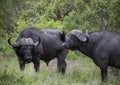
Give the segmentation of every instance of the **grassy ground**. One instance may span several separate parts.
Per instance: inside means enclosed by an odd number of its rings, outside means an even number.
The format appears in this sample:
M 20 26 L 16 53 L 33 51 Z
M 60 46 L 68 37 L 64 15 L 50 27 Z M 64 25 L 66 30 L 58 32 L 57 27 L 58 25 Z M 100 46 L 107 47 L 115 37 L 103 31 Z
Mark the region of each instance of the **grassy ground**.
M 67 68 L 66 73 L 65 75 L 61 75 L 56 72 L 56 63 L 57 65 L 56 59 L 52 60 L 50 63 L 49 67 L 47 67 L 45 63 L 42 60 L 41 63 L 40 72 L 36 73 L 34 71 L 33 64 L 31 63 L 26 65 L 25 71 L 23 72 L 22 73 L 19 69 L 19 65 L 17 59 L 17 57 L 12 57 L 14 58 L 8 57 L 10 58 L 5 58 L 2 56 L 0 56 L 0 85 L 120 85 L 120 80 L 118 76 L 114 76 L 114 73 L 111 72 L 114 72 L 109 69 L 108 80 L 108 82 L 103 84 L 102 82 L 101 84 L 101 79 L 100 72 L 99 68 L 92 62 L 92 60 L 86 57 L 75 56 L 78 58 L 74 59 L 70 60 L 71 59 L 67 59 Z

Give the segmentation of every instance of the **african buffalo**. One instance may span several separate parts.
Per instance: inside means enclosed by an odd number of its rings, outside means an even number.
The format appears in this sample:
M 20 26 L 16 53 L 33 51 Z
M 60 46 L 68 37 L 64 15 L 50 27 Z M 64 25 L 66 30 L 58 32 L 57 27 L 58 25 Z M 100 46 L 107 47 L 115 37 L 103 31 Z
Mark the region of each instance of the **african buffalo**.
M 8 39 L 8 43 L 12 46 L 16 53 L 17 54 L 20 66 L 20 70 L 24 70 L 25 64 L 28 63 L 33 62 L 34 66 L 36 72 L 39 71 L 39 66 L 40 60 L 44 60 L 47 65 L 50 61 L 51 60 L 56 57 L 58 62 L 57 65 L 58 72 L 64 74 L 66 69 L 67 64 L 66 63 L 65 59 L 68 52 L 68 49 L 65 49 L 63 45 L 61 44 L 64 42 L 65 38 L 65 32 L 59 30 L 45 29 L 39 29 L 32 27 L 25 29 L 20 33 L 18 39 L 17 37 L 16 43 L 12 43 L 11 40 L 11 38 Z
M 107 81 L 108 66 L 117 67 L 115 68 L 120 68 L 120 34 L 115 33 L 106 31 L 104 32 L 94 32 L 90 33 L 86 32 L 85 34 L 78 30 L 72 30 L 66 39 L 65 43 L 63 45 L 67 48 L 73 50 L 77 50 L 81 52 L 92 59 L 95 64 L 100 68 L 101 72 L 102 81 L 105 82 Z

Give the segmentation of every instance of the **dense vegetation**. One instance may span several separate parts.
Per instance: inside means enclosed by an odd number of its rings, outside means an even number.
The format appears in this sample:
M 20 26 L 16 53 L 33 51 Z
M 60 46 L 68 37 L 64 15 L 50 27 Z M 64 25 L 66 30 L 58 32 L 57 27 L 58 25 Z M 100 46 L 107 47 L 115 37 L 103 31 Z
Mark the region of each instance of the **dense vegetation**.
M 19 71 L 19 67 L 18 65 L 17 58 L 14 52 L 7 42 L 8 37 L 13 36 L 16 38 L 19 32 L 24 29 L 28 27 L 36 27 L 40 29 L 43 28 L 47 28 L 64 30 L 67 33 L 73 29 L 78 29 L 84 32 L 89 29 L 89 32 L 96 31 L 106 31 L 104 30 L 112 31 L 120 33 L 120 0 L 0 0 L 0 85 L 40 85 L 38 84 L 47 85 L 79 85 L 100 85 L 101 80 L 100 75 L 99 68 L 95 65 L 93 63 L 90 59 L 80 54 L 76 53 L 70 51 L 67 57 L 68 63 L 68 67 L 66 75 L 62 76 L 58 74 L 55 73 L 56 69 L 57 68 L 53 69 L 55 65 L 53 63 L 53 66 L 47 68 L 43 65 L 41 70 L 40 72 L 36 74 L 33 69 L 31 65 L 31 63 L 27 68 L 27 70 L 23 73 Z M 110 69 L 109 79 L 107 85 L 118 85 L 120 84 L 118 76 L 116 78 Z

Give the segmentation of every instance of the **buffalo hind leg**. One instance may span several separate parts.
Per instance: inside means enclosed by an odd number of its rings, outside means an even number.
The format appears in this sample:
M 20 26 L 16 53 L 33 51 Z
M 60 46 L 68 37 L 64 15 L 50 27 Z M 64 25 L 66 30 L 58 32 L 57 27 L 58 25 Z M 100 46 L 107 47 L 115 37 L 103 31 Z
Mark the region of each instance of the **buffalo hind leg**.
M 101 71 L 102 82 L 106 82 L 107 80 L 108 69 L 107 65 L 106 67 L 100 67 Z

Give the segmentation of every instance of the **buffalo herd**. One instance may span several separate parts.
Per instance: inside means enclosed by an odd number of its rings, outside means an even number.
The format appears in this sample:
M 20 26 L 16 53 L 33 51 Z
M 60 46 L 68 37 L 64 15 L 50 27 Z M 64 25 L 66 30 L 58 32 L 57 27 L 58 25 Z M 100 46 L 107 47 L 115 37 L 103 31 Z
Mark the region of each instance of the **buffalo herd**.
M 12 46 L 15 51 L 17 56 L 18 56 L 19 66 L 20 64 L 20 70 L 24 70 L 25 66 L 25 64 L 32 62 L 34 64 L 34 68 L 37 73 L 39 70 L 40 64 L 40 60 L 42 60 L 48 65 L 51 60 L 55 58 L 57 58 L 57 71 L 62 74 L 65 74 L 67 64 L 65 60 L 68 52 L 68 50 L 77 51 L 75 50 L 79 51 L 87 56 L 92 59 L 95 64 L 100 68 L 101 74 L 102 82 L 106 82 L 107 81 L 108 67 L 109 66 L 115 67 L 116 68 L 120 68 L 120 34 L 115 33 L 106 31 L 102 32 L 94 32 L 88 33 L 88 31 L 85 32 L 87 33 L 83 33 L 79 30 L 73 30 L 68 34 L 67 34 L 63 31 L 55 29 L 38 29 L 34 27 L 29 27 L 31 28 L 24 29 L 19 35 L 16 41 L 17 42 L 12 42 L 11 37 L 8 39 L 8 43 Z

